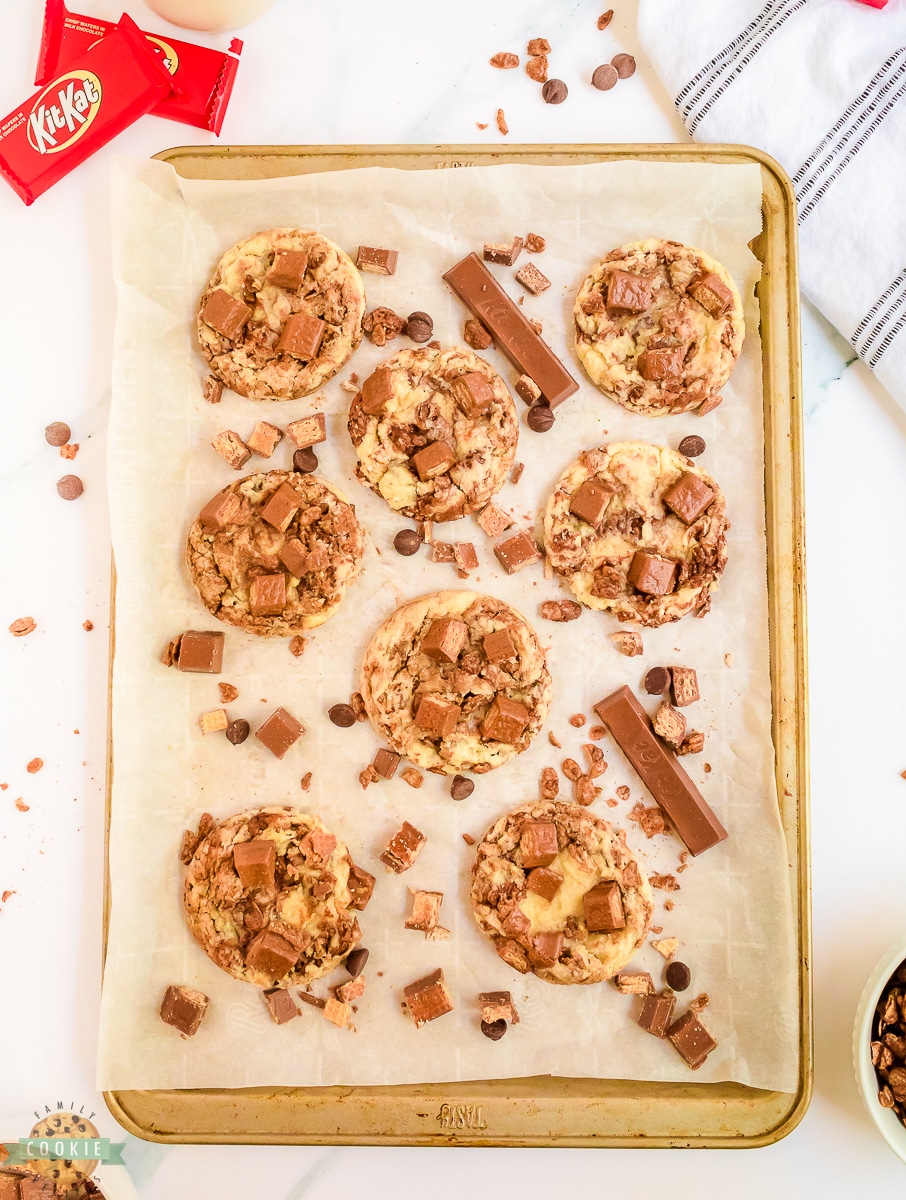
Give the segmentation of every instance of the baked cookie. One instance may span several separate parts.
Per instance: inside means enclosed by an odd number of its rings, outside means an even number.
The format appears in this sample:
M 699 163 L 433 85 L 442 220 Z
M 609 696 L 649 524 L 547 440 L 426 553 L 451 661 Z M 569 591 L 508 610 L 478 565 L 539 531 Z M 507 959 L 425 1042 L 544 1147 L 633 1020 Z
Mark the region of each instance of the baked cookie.
M 518 423 L 514 403 L 502 379 L 490 365 L 464 346 L 441 351 L 427 347 L 403 350 L 383 363 L 364 381 L 350 408 L 348 427 L 358 458 L 356 476 L 399 513 L 418 520 L 449 521 L 482 508 L 505 483 L 514 459 L 518 435 Z
M 595 386 L 629 410 L 650 415 L 678 413 L 717 405 L 717 394 L 728 380 L 744 339 L 743 303 L 727 269 L 701 251 L 672 241 L 651 239 L 617 248 L 596 265 L 581 286 L 575 304 L 576 350 L 586 373 Z
M 359 574 L 365 539 L 352 507 L 339 490 L 309 474 L 274 470 L 244 477 L 223 489 L 203 508 L 188 534 L 187 561 L 192 580 L 206 608 L 218 619 L 262 636 L 289 636 L 320 625 L 336 612 L 348 586 Z
M 230 389 L 252 400 L 289 400 L 314 392 L 341 369 L 361 340 L 366 293 L 358 270 L 342 249 L 314 231 L 294 229 L 270 229 L 239 242 L 224 253 L 202 295 L 197 320 L 197 334 L 201 350 L 213 372 Z
M 580 602 L 591 609 L 611 612 L 620 620 L 655 626 L 677 620 L 691 612 L 704 617 L 727 561 L 726 533 L 729 528 L 724 497 L 715 481 L 697 464 L 674 450 L 641 442 L 622 442 L 586 451 L 563 473 L 547 503 L 544 526 L 545 547 L 552 566 Z
M 262 988 L 298 986 L 315 980 L 337 967 L 362 936 L 353 908 L 350 873 L 356 871 L 346 846 L 332 835 L 318 817 L 292 808 L 275 806 L 245 811 L 217 825 L 210 817 L 202 818 L 198 841 L 188 865 L 183 898 L 189 928 L 212 962 L 234 977 Z
M 488 772 L 526 749 L 545 721 L 551 702 L 552 686 L 544 652 L 535 632 L 522 615 L 501 600 L 466 591 L 449 590 L 426 595 L 397 609 L 374 634 L 364 656 L 361 689 L 367 713 L 377 733 L 408 760 L 437 773 Z
M 493 939 L 497 954 L 521 973 L 532 972 L 547 982 L 561 984 L 596 983 L 610 978 L 626 965 L 647 936 L 653 909 L 651 887 L 625 843 L 625 834 L 581 807 L 553 800 L 525 804 L 497 820 L 478 847 L 469 890 L 473 911 L 480 928 Z

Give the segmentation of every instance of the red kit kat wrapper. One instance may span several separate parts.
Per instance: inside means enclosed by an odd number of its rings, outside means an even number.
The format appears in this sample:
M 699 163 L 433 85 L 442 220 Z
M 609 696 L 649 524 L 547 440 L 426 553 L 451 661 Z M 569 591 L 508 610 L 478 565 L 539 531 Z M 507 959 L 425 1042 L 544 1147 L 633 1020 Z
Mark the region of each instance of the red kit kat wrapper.
M 219 135 L 234 83 L 243 42 L 232 38 L 228 53 L 172 38 L 145 33 L 148 42 L 172 76 L 173 92 L 153 108 L 154 114 L 207 130 Z M 69 12 L 61 0 L 46 0 L 44 22 L 35 83 L 41 85 L 75 62 L 93 44 L 116 28 L 114 23 Z
M 132 19 L 125 14 L 108 35 L 84 51 L 67 68 L 59 70 L 49 83 L 0 122 L 0 173 L 28 205 L 42 193 L 155 106 L 172 91 L 172 78 Z

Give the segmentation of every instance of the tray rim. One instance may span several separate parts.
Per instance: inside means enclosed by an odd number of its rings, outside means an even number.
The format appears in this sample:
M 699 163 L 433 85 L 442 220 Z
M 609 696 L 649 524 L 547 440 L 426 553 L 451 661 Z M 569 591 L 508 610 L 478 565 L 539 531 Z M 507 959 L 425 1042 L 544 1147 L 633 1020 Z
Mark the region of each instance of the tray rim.
M 775 415 L 769 380 L 774 339 L 764 339 L 766 478 L 766 531 L 769 542 L 785 521 L 791 538 L 787 606 L 793 621 L 791 647 L 775 670 L 773 643 L 780 614 L 774 610 L 782 595 L 770 585 L 777 568 L 768 555 L 768 566 L 772 656 L 772 712 L 778 794 L 791 796 L 795 819 L 792 830 L 783 822 L 791 854 L 799 951 L 800 1047 L 797 1089 L 792 1093 L 767 1092 L 735 1083 L 663 1084 L 631 1080 L 562 1079 L 564 1085 L 625 1087 L 643 1095 L 654 1089 L 661 1099 L 688 1099 L 690 1094 L 721 1089 L 724 1098 L 768 1106 L 768 1098 L 778 1097 L 777 1114 L 753 1132 L 720 1134 L 528 1135 L 480 1136 L 470 1123 L 453 1127 L 456 1132 L 398 1133 L 312 1133 L 297 1129 L 286 1132 L 229 1129 L 186 1132 L 156 1127 L 151 1116 L 142 1121 L 130 1108 L 151 1096 L 150 1108 L 224 1097 L 235 1113 L 243 1101 L 315 1094 L 327 1105 L 356 1093 L 382 1099 L 386 1093 L 417 1095 L 425 1105 L 440 1087 L 451 1098 L 494 1085 L 511 1085 L 510 1091 L 526 1090 L 532 1079 L 469 1081 L 453 1084 L 341 1087 L 156 1090 L 109 1090 L 102 1093 L 111 1113 L 126 1130 L 145 1140 L 179 1144 L 457 1145 L 470 1146 L 648 1147 L 753 1148 L 776 1143 L 800 1123 L 812 1097 L 813 1073 L 809 805 L 803 457 L 796 204 L 790 180 L 778 162 L 763 151 L 746 145 L 677 143 L 517 144 L 498 149 L 482 145 L 429 143 L 412 145 L 180 145 L 152 156 L 192 176 L 192 159 L 285 165 L 290 159 L 319 160 L 349 158 L 366 160 L 326 169 L 345 169 L 376 165 L 389 158 L 416 159 L 407 169 L 463 167 L 523 161 L 577 159 L 591 162 L 620 160 L 738 162 L 759 164 L 779 193 L 781 203 L 770 219 L 782 221 L 786 266 L 783 292 L 788 327 L 783 414 L 789 427 L 779 431 L 789 462 L 790 496 L 774 496 L 768 476 L 768 442 Z M 113 768 L 111 691 L 115 637 L 115 564 L 111 574 L 111 603 L 102 961 L 106 956 L 110 896 L 109 845 Z M 785 720 L 792 721 L 795 736 L 793 753 L 780 755 L 778 731 Z M 783 695 L 789 712 L 778 716 L 775 689 L 786 668 Z M 791 759 L 786 779 L 796 787 L 793 794 L 783 787 L 780 758 Z M 308 172 L 275 170 L 251 177 L 268 179 Z M 779 500 L 786 512 L 772 521 L 773 503 Z M 762 239 L 769 233 L 767 213 Z M 770 272 L 765 260 L 762 283 Z

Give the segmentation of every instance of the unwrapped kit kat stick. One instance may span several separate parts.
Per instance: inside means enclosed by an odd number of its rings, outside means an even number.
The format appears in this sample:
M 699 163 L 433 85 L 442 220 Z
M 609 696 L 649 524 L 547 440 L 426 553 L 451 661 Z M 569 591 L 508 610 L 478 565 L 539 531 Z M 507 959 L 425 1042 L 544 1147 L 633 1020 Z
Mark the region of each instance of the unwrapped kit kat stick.
M 125 14 L 109 34 L 86 49 L 68 67 L 59 71 L 50 82 L 0 122 L 0 173 L 27 205 L 140 117 L 150 111 L 172 91 L 172 78 L 132 19 Z
M 172 77 L 173 91 L 153 109 L 154 114 L 207 130 L 219 135 L 234 83 L 243 42 L 234 37 L 227 52 L 145 32 L 144 36 Z M 117 26 L 112 22 L 69 12 L 61 0 L 46 0 L 44 20 L 35 83 L 41 85 L 71 64 L 96 42 L 109 34 Z

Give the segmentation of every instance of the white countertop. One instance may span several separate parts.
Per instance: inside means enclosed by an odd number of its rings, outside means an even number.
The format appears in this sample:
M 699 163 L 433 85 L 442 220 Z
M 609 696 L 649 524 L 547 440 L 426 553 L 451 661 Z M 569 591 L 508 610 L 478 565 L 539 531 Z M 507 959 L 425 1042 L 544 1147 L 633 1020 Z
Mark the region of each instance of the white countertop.
M 906 417 L 823 321 L 806 306 L 803 315 L 809 553 L 816 1068 L 814 1101 L 799 1128 L 774 1147 L 741 1155 L 733 1152 L 555 1151 L 159 1147 L 127 1137 L 126 1159 L 142 1200 L 346 1195 L 410 1195 L 429 1188 L 432 1200 L 478 1194 L 641 1191 L 678 1197 L 855 1196 L 903 1186 L 903 1170 L 861 1109 L 851 1066 L 851 1024 L 862 984 L 888 943 L 903 935 L 900 832 L 906 796 L 906 746 L 899 747 L 906 697 L 899 673 L 902 658 L 899 601 L 906 579 L 906 557 L 900 551 L 906 504 Z M 0 629 L 0 793 L 0 891 L 15 890 L 0 912 L 0 1142 L 26 1135 L 35 1111 L 61 1100 L 96 1109 L 102 1136 L 123 1140 L 94 1086 L 102 901 L 109 546 L 104 492 L 105 431 L 115 299 L 108 262 L 108 148 L 27 209 L 8 188 L 0 188 L 4 257 L 0 298 L 5 347 L 0 510 L 8 512 Z M 636 52 L 634 0 L 621 0 L 609 30 L 595 29 L 600 6 L 584 0 L 496 5 L 496 19 L 480 0 L 456 3 L 282 0 L 244 35 L 245 45 L 223 143 L 660 142 L 687 140 L 671 104 L 640 55 L 637 75 L 602 94 L 586 83 L 594 67 L 620 51 Z M 38 3 L 6 6 L 0 57 L 4 112 L 30 95 L 41 20 Z M 551 72 L 571 87 L 566 104 L 546 107 L 523 71 L 495 72 L 486 60 L 500 49 L 523 53 L 530 36 L 546 36 L 552 45 Z M 114 148 L 139 156 L 213 137 L 148 116 L 121 137 Z M 71 465 L 44 443 L 42 428 L 55 419 L 68 422 L 81 449 Z M 74 504 L 58 499 L 54 480 L 71 471 L 85 479 L 85 495 Z M 5 627 L 25 614 L 39 622 L 36 633 L 14 640 Z M 90 15 L 119 17 L 113 0 L 84 0 Z M 128 10 L 147 30 L 167 30 L 138 3 Z M 496 108 L 504 107 L 511 134 L 503 140 L 493 125 Z M 30 776 L 25 763 L 42 757 L 44 769 Z

